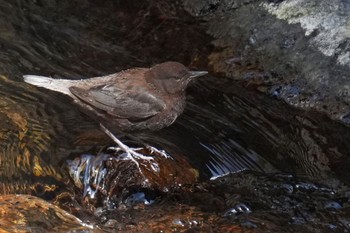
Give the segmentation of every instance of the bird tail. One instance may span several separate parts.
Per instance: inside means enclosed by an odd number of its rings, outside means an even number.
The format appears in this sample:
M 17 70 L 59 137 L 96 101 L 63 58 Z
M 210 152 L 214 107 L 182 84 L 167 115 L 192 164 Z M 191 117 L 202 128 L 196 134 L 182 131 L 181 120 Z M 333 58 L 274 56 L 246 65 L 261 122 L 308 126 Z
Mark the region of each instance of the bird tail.
M 74 80 L 58 79 L 54 79 L 49 77 L 32 75 L 24 75 L 23 78 L 25 82 L 36 86 L 42 87 L 47 89 L 65 94 L 72 96 L 72 94 L 69 89 L 74 83 L 76 81 Z

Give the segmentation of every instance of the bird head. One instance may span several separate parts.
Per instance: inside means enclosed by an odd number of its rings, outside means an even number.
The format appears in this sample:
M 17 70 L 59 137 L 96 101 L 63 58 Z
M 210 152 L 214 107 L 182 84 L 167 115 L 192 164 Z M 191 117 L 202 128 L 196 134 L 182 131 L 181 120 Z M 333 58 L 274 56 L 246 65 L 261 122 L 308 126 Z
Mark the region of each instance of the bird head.
M 158 64 L 150 68 L 150 69 L 146 75 L 146 80 L 150 83 L 152 83 L 155 87 L 160 89 L 168 93 L 172 94 L 184 91 L 190 82 L 193 78 L 207 74 L 207 71 L 191 71 L 186 67 L 180 63 L 176 62 L 170 62 L 166 62 Z

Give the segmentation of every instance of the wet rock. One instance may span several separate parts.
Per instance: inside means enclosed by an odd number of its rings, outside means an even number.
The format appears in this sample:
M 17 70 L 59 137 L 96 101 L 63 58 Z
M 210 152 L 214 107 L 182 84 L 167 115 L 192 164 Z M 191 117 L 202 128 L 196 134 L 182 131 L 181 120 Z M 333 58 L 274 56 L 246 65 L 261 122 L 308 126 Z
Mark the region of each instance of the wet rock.
M 138 152 L 149 155 L 151 159 L 142 159 L 138 158 L 132 159 L 125 157 L 125 153 L 118 152 L 112 153 L 100 153 L 96 156 L 90 155 L 83 155 L 67 162 L 68 171 L 73 182 L 80 192 L 86 203 L 95 207 L 103 206 L 109 209 L 128 207 L 132 207 L 140 203 L 147 205 L 154 203 L 153 193 L 165 193 L 178 188 L 184 185 L 194 183 L 198 177 L 198 173 L 183 159 L 179 158 L 175 159 L 170 157 L 166 157 L 156 152 L 152 152 L 142 147 Z
M 324 0 L 320 1 L 310 0 L 305 1 L 293 0 L 277 1 L 255 0 L 227 0 L 223 1 L 209 0 L 184 0 L 184 8 L 193 15 L 207 21 L 208 32 L 216 39 L 212 42 L 215 46 L 214 52 L 209 56 L 209 63 L 213 71 L 248 83 L 252 84 L 251 78 L 247 82 L 247 77 L 253 77 L 253 84 L 259 86 L 259 90 L 269 93 L 282 99 L 294 106 L 314 109 L 325 112 L 334 119 L 348 123 L 348 115 L 350 111 L 349 85 L 348 85 L 350 66 L 350 33 L 348 27 L 350 15 L 350 4 L 340 0 L 331 2 Z M 240 62 L 235 62 L 239 58 Z
M 115 209 L 100 211 L 98 215 L 106 230 L 115 231 L 115 230 L 133 232 L 165 232 L 169 231 L 182 232 L 192 231 L 197 232 L 285 232 L 287 226 L 289 232 L 326 232 L 332 227 L 336 227 L 341 231 L 347 229 L 349 208 L 347 195 L 341 187 L 330 192 L 327 187 L 303 180 L 304 184 L 314 187 L 313 191 L 301 189 L 286 194 L 280 190 L 285 188 L 280 186 L 281 183 L 295 187 L 301 183 L 300 179 L 281 174 L 271 175 L 247 171 L 218 178 L 216 180 L 188 185 L 163 195 L 158 201 L 151 205 L 134 208 Z M 333 214 L 337 210 L 337 215 Z
M 181 203 L 167 202 L 166 204 L 152 206 L 144 209 L 133 209 L 113 211 L 108 213 L 108 218 L 113 219 L 107 221 L 104 225 L 107 231 L 109 226 L 111 233 L 117 229 L 121 232 L 186 232 L 190 231 L 199 232 L 243 232 L 244 229 L 238 224 L 233 224 L 227 219 L 214 213 L 202 211 L 201 209 L 187 204 Z
M 88 224 L 83 223 L 82 221 L 69 213 L 43 200 L 33 196 L 25 195 L 4 195 L 0 197 L 0 231 L 5 232 L 82 232 L 100 232 L 99 230 Z
M 285 232 L 287 227 L 297 232 L 320 232 L 324 227 L 344 230 L 348 225 L 348 200 L 337 192 L 332 192 L 305 180 L 295 180 L 281 176 L 275 180 L 262 174 L 238 174 L 230 178 L 221 177 L 209 184 L 198 184 L 182 189 L 177 184 L 191 183 L 196 179 L 175 178 L 168 173 L 183 174 L 188 178 L 191 168 L 181 166 L 172 171 L 166 164 L 173 166 L 171 161 L 150 163 L 139 161 L 138 165 L 105 153 L 72 158 L 70 165 L 77 190 L 70 195 L 79 200 L 77 205 L 70 204 L 71 212 L 84 212 L 79 205 L 82 201 L 94 207 L 99 206 L 93 213 L 112 233 L 117 230 L 139 232 L 164 231 L 238 232 L 247 230 Z M 4 15 L 0 14 L 0 20 L 5 26 L 1 27 L 0 46 L 4 53 L 0 56 L 3 72 L 9 74 L 10 79 L 16 79 L 23 73 L 59 74 L 71 78 L 107 73 L 133 66 L 140 66 L 166 60 L 180 60 L 188 64 L 205 62 L 209 40 L 197 22 L 183 11 L 177 2 L 148 0 L 141 4 L 136 1 L 16 1 L 12 4 L 0 0 Z M 243 93 L 241 87 L 220 98 L 222 92 L 233 86 L 232 82 L 211 96 L 214 102 L 205 96 L 201 97 L 197 95 L 216 85 L 199 86 L 197 94 L 193 95 L 186 113 L 169 130 L 179 132 L 166 137 L 157 132 L 158 140 L 184 151 L 195 160 L 217 177 L 232 171 L 240 171 L 248 168 L 268 172 L 278 169 L 324 181 L 332 175 L 343 172 L 343 180 L 349 180 L 347 156 L 349 145 L 346 139 L 347 131 L 326 121 L 324 115 L 303 113 L 280 105 L 270 108 L 276 101 L 252 102 L 248 101 L 262 96 L 252 92 L 241 98 L 231 93 Z M 319 31 L 314 29 L 308 36 L 300 25 L 287 23 L 286 19 L 278 19 L 268 7 L 276 8 L 288 1 L 262 1 L 254 0 L 238 1 L 194 0 L 187 2 L 187 9 L 192 6 L 194 14 L 208 21 L 208 32 L 215 36 L 214 50 L 208 58 L 212 71 L 243 81 L 248 88 L 254 87 L 277 98 L 284 98 L 288 103 L 301 107 L 324 109 L 335 116 L 345 110 L 344 106 L 327 104 L 337 82 L 330 82 L 327 61 L 319 60 L 326 55 L 309 44 Z M 4 150 L 1 155 L 2 181 L 8 182 L 0 189 L 9 192 L 25 192 L 46 193 L 57 189 L 63 176 L 59 167 L 70 153 L 65 146 L 96 145 L 96 136 L 87 142 L 86 118 L 73 109 L 70 102 L 51 93 L 22 88 L 21 83 L 11 84 L 1 82 L 1 137 Z M 245 212 L 240 203 L 245 203 L 253 212 L 228 218 L 222 217 L 228 210 Z M 334 215 L 332 208 L 324 208 L 333 200 L 345 207 Z M 348 91 L 337 91 L 336 101 L 346 99 Z M 70 139 L 79 131 L 84 131 L 74 145 Z M 334 59 L 334 69 L 342 65 Z M 74 189 L 72 182 L 64 187 Z M 323 81 L 318 88 L 313 85 Z M 342 119 L 348 120 L 348 112 Z M 41 181 L 40 185 L 34 185 L 37 180 Z M 319 102 L 327 103 L 320 107 Z

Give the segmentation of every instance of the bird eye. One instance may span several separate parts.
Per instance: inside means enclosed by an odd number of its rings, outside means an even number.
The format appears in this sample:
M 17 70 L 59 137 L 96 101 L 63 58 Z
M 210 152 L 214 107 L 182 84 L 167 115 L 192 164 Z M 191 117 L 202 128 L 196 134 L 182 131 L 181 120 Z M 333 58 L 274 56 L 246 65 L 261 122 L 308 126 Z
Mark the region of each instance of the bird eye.
M 186 76 L 188 75 L 188 71 L 187 70 L 183 70 L 183 71 L 179 73 L 176 77 L 176 79 L 180 80 Z
M 175 75 L 168 77 L 171 79 L 175 79 L 177 81 L 181 80 L 182 76 L 180 75 Z

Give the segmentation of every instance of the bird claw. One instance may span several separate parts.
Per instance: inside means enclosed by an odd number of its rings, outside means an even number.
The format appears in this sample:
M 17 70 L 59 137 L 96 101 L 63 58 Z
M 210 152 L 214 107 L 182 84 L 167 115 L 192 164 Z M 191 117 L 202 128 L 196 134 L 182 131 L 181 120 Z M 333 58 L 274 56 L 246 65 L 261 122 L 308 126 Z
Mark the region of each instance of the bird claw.
M 135 150 L 137 150 L 143 149 L 141 148 L 131 148 L 124 144 L 104 126 L 101 123 L 100 125 L 102 129 L 118 146 L 119 147 L 112 147 L 116 152 L 120 151 L 124 151 L 126 155 L 125 159 L 126 158 L 127 158 L 133 161 L 138 164 L 138 162 L 134 159 L 136 158 L 146 160 L 153 160 L 153 157 L 145 156 Z
M 144 160 L 153 160 L 153 157 L 147 156 L 144 155 L 136 151 L 143 149 L 141 148 L 133 148 L 125 146 L 128 148 L 113 147 L 109 147 L 106 149 L 111 150 L 112 150 L 116 152 L 122 151 L 126 152 L 120 156 L 125 155 L 126 155 L 125 158 L 132 160 L 134 160 L 130 158 L 136 158 Z
M 166 158 L 171 158 L 170 155 L 167 154 L 165 150 L 158 150 L 157 148 L 147 145 L 146 148 L 151 152 L 149 153 L 153 154 L 155 153 L 160 155 Z
M 149 161 L 154 160 L 154 158 L 150 156 L 146 156 L 136 151 L 142 150 L 144 148 L 131 148 L 126 145 L 123 143 L 116 137 L 106 128 L 101 124 L 100 125 L 102 129 L 117 145 L 116 147 L 110 147 L 107 149 L 113 150 L 117 152 L 122 151 L 126 152 L 118 156 L 121 156 L 119 157 L 126 160 L 127 159 L 135 163 L 141 173 L 141 169 L 138 161 L 137 160 Z M 150 150 L 150 154 L 156 153 L 157 154 L 162 156 L 166 158 L 170 158 L 170 156 L 163 150 L 158 150 L 157 148 L 147 145 L 146 144 L 146 149 Z M 159 167 L 156 165 L 158 164 L 150 163 L 151 167 L 155 172 L 159 172 Z

